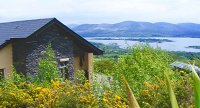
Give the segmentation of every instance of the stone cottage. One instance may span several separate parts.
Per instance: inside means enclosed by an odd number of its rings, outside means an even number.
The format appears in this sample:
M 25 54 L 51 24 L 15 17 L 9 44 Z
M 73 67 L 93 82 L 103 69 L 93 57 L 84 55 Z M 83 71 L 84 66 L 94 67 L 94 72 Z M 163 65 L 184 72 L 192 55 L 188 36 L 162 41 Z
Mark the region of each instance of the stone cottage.
M 104 52 L 99 49 L 77 34 L 55 18 L 47 18 L 45 19 L 28 20 L 22 21 L 8 22 L 4 23 L 0 23 L 0 76 L 3 78 L 7 78 L 11 75 L 12 66 L 14 66 L 17 71 L 25 75 L 33 75 L 38 72 L 38 62 L 41 55 L 45 52 L 48 45 L 50 43 L 53 50 L 55 54 L 56 61 L 58 62 L 58 66 L 64 78 L 67 72 L 70 78 L 74 78 L 74 73 L 78 70 L 85 70 L 85 76 L 90 80 L 92 75 L 93 69 L 93 55 L 100 55 Z M 68 68 L 65 73 L 64 68 Z

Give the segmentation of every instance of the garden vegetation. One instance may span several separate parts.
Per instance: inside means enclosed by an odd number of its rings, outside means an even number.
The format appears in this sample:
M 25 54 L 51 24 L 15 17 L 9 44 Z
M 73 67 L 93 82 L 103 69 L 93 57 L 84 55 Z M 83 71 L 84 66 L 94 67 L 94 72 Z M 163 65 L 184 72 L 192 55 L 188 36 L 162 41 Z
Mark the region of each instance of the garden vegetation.
M 67 80 L 63 80 L 58 71 L 57 66 L 51 46 L 48 46 L 45 54 L 40 58 L 38 73 L 32 77 L 25 77 L 17 72 L 13 69 L 13 78 L 9 80 L 2 80 L 0 84 L 0 107 L 13 108 L 76 108 L 127 108 L 131 107 L 152 108 L 170 108 L 173 104 L 170 100 L 173 94 L 174 95 L 172 99 L 176 98 L 177 104 L 180 108 L 198 108 L 198 105 L 194 102 L 199 100 L 195 97 L 199 93 L 194 92 L 199 86 L 198 82 L 195 87 L 194 85 L 193 74 L 190 72 L 174 70 L 168 65 L 177 60 L 177 57 L 172 53 L 162 50 L 159 48 L 153 48 L 148 45 L 141 44 L 143 45 L 136 45 L 124 54 L 116 58 L 98 58 L 94 60 L 94 73 L 113 77 L 109 85 L 100 83 L 95 77 L 93 83 L 89 83 L 84 77 L 84 72 L 80 70 L 81 71 L 76 72 L 75 77 L 73 81 Z M 199 81 L 199 77 L 195 77 L 197 82 Z M 198 58 L 196 62 L 200 62 Z

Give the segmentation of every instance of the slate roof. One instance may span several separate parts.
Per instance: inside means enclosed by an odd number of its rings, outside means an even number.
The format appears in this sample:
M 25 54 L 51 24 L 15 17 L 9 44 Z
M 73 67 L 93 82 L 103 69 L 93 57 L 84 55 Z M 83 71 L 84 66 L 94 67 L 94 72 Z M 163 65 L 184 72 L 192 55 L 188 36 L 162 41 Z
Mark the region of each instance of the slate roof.
M 45 25 L 49 22 L 53 20 L 55 18 L 45 18 L 47 19 L 42 19 L 30 20 L 20 21 L 10 22 L 4 23 L 0 23 L 0 45 L 4 43 L 5 41 L 10 39 L 11 38 L 25 38 L 29 36 L 33 33 L 35 32 Z
M 49 24 L 50 25 L 52 23 L 56 23 L 60 25 L 65 31 L 70 33 L 75 39 L 76 43 L 79 43 L 85 46 L 91 51 L 93 51 L 93 53 L 98 55 L 103 54 L 103 51 L 102 51 L 90 43 L 86 40 L 70 29 L 62 23 L 55 18 L 47 18 L 45 19 L 40 19 L 30 20 L 18 21 L 12 22 L 0 23 L 0 48 L 4 47 L 6 45 L 10 42 L 12 38 L 17 39 L 17 38 L 21 39 L 22 38 L 26 38 L 31 35 L 35 33 Z

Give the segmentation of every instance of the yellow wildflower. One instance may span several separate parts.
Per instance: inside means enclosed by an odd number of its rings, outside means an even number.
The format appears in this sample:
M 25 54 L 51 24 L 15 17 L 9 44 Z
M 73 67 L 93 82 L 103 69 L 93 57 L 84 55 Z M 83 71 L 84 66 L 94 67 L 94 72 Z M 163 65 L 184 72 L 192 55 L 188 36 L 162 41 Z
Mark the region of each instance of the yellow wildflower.
M 180 72 L 183 76 L 185 73 L 182 69 Z
M 52 81 L 52 86 L 55 87 L 59 87 L 59 82 L 57 81 Z
M 156 89 L 160 87 L 159 84 L 156 84 L 155 87 Z
M 107 102 L 109 101 L 105 98 L 103 98 L 102 100 L 103 102 Z
M 84 84 L 84 87 L 87 89 L 89 89 L 91 85 L 88 81 L 87 83 Z
M 40 108 L 44 108 L 45 107 L 44 104 L 40 104 L 39 106 Z
M 49 93 L 50 92 L 49 89 L 45 88 L 43 88 L 40 90 L 44 93 Z
M 87 98 L 83 96 L 80 97 L 80 102 L 87 102 Z
M 17 95 L 14 93 L 10 93 L 10 95 L 15 96 Z
M 17 86 L 21 86 L 25 85 L 26 82 L 19 82 L 21 83 Z
M 41 90 L 43 88 L 41 87 L 37 87 L 36 90 Z
M 60 86 L 65 86 L 66 84 L 66 82 L 62 82 L 61 81 Z
M 69 96 L 70 96 L 70 92 L 67 92 L 66 95 Z
M 143 95 L 144 94 L 148 94 L 150 92 L 147 90 L 142 90 Z
M 144 85 L 148 87 L 150 84 L 148 82 L 144 82 Z
M 121 100 L 121 97 L 117 95 L 115 95 L 114 100 L 117 101 Z
M 150 107 L 150 104 L 146 102 L 145 104 L 146 108 L 147 106 Z
M 74 92 L 75 94 L 75 90 L 71 90 L 72 95 Z

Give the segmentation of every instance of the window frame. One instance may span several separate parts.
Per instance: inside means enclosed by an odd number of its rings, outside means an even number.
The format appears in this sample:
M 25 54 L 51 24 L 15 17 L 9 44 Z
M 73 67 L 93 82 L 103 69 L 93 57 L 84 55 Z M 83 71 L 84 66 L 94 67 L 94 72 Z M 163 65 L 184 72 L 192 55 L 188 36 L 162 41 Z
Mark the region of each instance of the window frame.
M 5 79 L 5 68 L 0 68 L 0 80 Z

